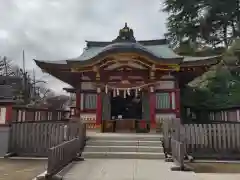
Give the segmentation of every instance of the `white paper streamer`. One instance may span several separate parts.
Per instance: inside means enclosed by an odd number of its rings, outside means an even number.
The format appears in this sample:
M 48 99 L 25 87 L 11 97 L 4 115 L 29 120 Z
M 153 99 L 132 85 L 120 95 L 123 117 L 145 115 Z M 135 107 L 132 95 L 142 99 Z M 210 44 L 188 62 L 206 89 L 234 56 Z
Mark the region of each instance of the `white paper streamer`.
M 135 89 L 135 97 L 139 96 L 138 95 L 138 89 Z
M 127 90 L 127 94 L 130 96 L 131 95 L 129 87 Z
M 106 84 L 105 88 L 105 92 L 107 95 L 108 91 L 108 86 Z
M 116 89 L 113 89 L 113 97 L 116 97 Z

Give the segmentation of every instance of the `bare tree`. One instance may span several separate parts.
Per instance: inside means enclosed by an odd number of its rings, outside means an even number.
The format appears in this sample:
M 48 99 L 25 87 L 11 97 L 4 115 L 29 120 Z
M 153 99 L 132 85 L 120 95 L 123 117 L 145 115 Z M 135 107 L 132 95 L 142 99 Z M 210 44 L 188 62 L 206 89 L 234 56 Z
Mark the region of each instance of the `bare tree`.
M 12 69 L 13 64 L 12 61 L 5 56 L 1 57 L 0 58 L 0 75 L 3 76 L 14 76 L 14 73 Z

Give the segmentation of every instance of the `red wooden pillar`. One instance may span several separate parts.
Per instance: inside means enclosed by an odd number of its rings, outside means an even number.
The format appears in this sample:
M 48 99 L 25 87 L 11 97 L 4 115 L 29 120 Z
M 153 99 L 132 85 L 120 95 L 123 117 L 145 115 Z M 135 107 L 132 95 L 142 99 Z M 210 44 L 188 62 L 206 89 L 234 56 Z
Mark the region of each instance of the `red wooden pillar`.
M 172 91 L 168 93 L 169 95 L 169 99 L 170 105 L 169 109 L 172 110 L 173 109 L 173 105 L 171 104 L 173 104 L 172 100 L 173 102 L 172 95 Z
M 6 123 L 11 123 L 12 117 L 12 104 L 8 104 L 10 105 L 7 105 L 6 110 Z
M 176 111 L 175 109 L 176 115 L 177 116 L 175 117 L 180 118 L 180 89 L 176 89 L 175 94 L 175 105 Z
M 156 118 L 155 120 L 156 116 L 156 93 L 154 92 L 154 88 L 152 87 L 150 87 L 150 127 L 151 125 L 150 129 L 155 129 L 156 127 Z
M 102 99 L 101 94 L 101 89 L 99 88 L 97 88 L 97 104 L 96 119 L 96 128 L 101 128 L 102 114 L 102 102 L 100 101 L 102 101 L 101 97 Z

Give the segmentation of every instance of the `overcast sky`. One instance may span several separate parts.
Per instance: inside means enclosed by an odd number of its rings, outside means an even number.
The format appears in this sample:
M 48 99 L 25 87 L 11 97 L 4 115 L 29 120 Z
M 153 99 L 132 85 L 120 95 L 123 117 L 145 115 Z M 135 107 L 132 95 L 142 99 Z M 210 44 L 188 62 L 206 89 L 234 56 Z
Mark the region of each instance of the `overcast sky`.
M 35 68 L 38 78 L 43 78 L 48 81 L 48 86 L 57 92 L 62 92 L 62 88 L 68 86 L 60 81 L 51 77 L 47 74 L 43 74 L 36 66 L 32 59 L 34 58 L 42 60 L 60 60 L 79 56 L 85 46 L 85 40 L 110 41 L 114 39 L 118 34 L 119 29 L 123 27 L 126 21 L 133 30 L 137 40 L 141 40 L 163 38 L 166 31 L 165 23 L 167 15 L 161 12 L 161 0 L 0 0 L 0 56 L 6 55 L 20 65 L 22 64 L 22 50 L 25 49 L 26 65 L 27 69 L 31 70 Z

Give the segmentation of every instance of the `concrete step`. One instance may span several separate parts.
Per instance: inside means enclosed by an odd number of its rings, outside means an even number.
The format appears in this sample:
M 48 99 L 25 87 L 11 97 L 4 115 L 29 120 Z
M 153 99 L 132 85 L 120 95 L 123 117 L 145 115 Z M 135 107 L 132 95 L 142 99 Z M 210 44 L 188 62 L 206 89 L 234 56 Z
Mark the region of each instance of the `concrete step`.
M 111 133 L 113 134 L 108 133 L 104 133 L 104 134 L 90 136 L 89 139 L 94 140 L 128 140 L 132 141 L 136 140 L 151 141 L 161 141 L 163 136 L 161 135 L 163 134 L 119 134 Z
M 161 153 L 163 152 L 163 148 L 159 146 L 85 146 L 84 151 L 87 152 L 156 152 Z
M 146 153 L 138 152 L 83 152 L 82 156 L 87 159 L 94 158 L 99 158 L 99 159 L 103 158 L 120 159 L 164 159 L 164 154 L 162 153 L 150 153 L 144 152 Z
M 139 141 L 135 140 L 134 141 L 130 140 L 88 140 L 86 143 L 86 145 L 95 146 L 154 146 L 161 147 L 161 141 L 141 141 L 143 140 Z

